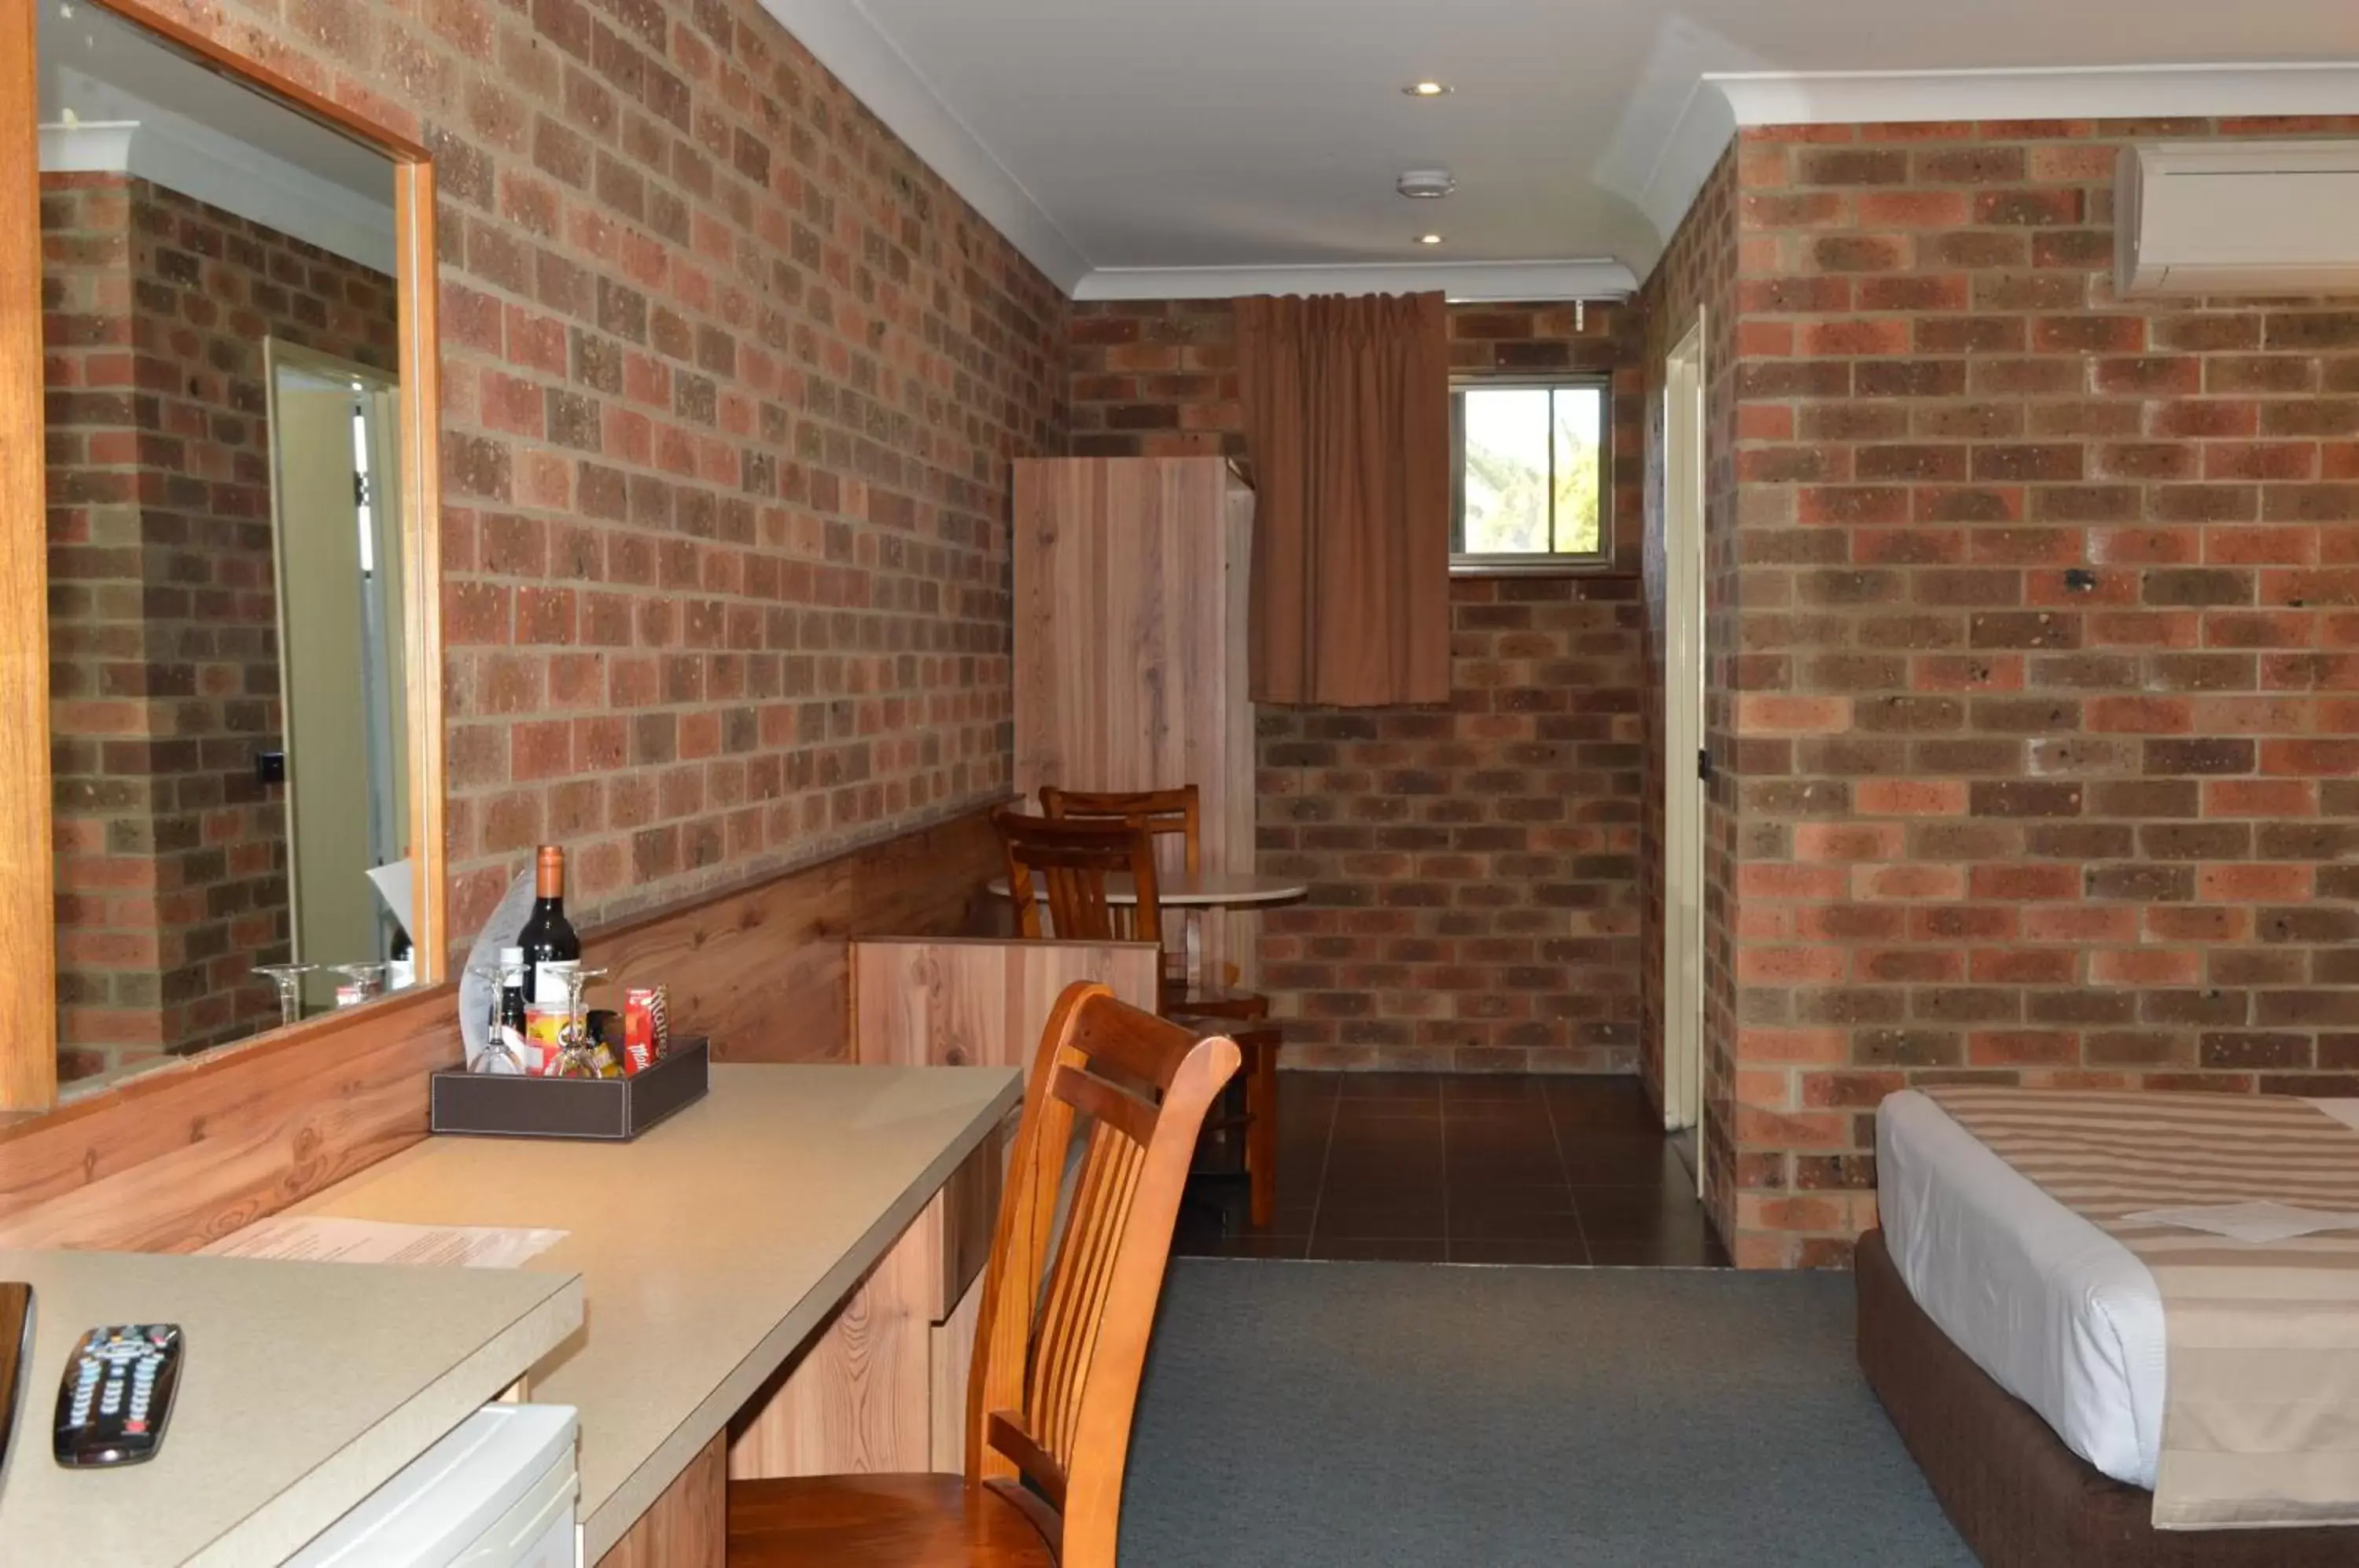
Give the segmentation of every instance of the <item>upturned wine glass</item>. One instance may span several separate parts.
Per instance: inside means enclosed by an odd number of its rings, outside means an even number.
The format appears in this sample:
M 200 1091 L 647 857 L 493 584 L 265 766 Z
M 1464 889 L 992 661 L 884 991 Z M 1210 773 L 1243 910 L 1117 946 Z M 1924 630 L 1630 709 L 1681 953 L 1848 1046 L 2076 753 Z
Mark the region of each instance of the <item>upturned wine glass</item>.
M 298 1023 L 302 1018 L 301 977 L 320 967 L 310 964 L 288 963 L 284 964 L 253 965 L 252 973 L 269 977 L 277 985 L 282 1027 Z

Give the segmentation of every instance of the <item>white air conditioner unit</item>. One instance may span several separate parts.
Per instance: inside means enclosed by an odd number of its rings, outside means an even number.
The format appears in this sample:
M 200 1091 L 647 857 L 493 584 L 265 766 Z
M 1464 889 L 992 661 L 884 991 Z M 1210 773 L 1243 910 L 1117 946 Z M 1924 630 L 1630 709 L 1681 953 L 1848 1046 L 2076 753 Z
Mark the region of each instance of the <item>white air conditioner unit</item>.
M 2317 140 L 2185 142 L 2133 145 L 2123 151 L 2116 170 L 2116 284 L 2121 296 L 2285 295 L 2359 292 L 2359 141 Z

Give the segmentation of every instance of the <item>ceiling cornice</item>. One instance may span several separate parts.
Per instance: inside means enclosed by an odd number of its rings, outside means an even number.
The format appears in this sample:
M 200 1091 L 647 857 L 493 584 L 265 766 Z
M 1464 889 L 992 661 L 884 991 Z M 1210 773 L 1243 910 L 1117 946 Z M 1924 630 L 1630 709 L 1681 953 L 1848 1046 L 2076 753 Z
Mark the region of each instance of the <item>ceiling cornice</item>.
M 1087 259 L 1026 189 L 960 118 L 857 0 L 760 0 L 765 9 L 967 202 L 1060 288 L 1070 294 L 1090 268 Z
M 1149 268 L 1097 268 L 1082 278 L 1072 293 L 1080 300 L 1235 298 L 1260 295 L 1357 294 L 1443 292 L 1453 301 L 1501 301 L 1622 299 L 1636 290 L 1636 279 L 1627 266 L 1610 258 L 1524 262 L 1480 262 Z
M 2359 60 L 2345 61 L 1894 71 L 1712 73 L 1703 81 L 1724 95 L 1739 125 L 1998 120 L 2050 120 L 2344 114 L 2359 110 Z
M 2359 113 L 2359 61 L 1892 71 L 1707 73 L 1699 82 L 1666 143 L 1650 178 L 1636 199 L 1667 243 L 1734 136 L 1744 127 L 1790 125 L 2328 115 Z
M 115 89 L 113 101 L 139 118 L 41 125 L 38 128 L 38 167 L 48 172 L 125 172 L 389 275 L 398 271 L 394 209 L 208 127 Z

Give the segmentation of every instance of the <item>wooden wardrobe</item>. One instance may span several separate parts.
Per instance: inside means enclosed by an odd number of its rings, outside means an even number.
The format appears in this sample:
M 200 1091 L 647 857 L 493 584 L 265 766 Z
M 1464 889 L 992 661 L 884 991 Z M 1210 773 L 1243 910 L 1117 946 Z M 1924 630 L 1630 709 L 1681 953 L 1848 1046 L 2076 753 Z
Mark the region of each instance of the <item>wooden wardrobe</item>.
M 1202 817 L 1201 854 L 1204 871 L 1251 874 L 1255 867 L 1255 735 L 1247 685 L 1247 593 L 1255 495 L 1232 463 L 1222 457 L 1022 459 L 1015 464 L 1013 531 L 1016 785 L 1036 811 L 1040 786 L 1105 791 L 1199 785 Z M 1199 927 L 1208 976 L 1233 964 L 1247 986 L 1257 977 L 1249 915 L 1210 911 Z

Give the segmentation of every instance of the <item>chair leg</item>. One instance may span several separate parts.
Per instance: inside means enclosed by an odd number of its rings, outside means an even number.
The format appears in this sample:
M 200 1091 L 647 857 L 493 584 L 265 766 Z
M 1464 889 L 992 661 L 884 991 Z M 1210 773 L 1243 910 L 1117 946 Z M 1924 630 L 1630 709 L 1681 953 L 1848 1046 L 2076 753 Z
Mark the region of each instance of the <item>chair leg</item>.
M 1256 1051 L 1248 1089 L 1248 1123 L 1246 1155 L 1251 1219 L 1256 1227 L 1266 1227 L 1274 1219 L 1277 1166 L 1277 1051 L 1275 1045 L 1265 1043 Z

